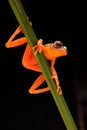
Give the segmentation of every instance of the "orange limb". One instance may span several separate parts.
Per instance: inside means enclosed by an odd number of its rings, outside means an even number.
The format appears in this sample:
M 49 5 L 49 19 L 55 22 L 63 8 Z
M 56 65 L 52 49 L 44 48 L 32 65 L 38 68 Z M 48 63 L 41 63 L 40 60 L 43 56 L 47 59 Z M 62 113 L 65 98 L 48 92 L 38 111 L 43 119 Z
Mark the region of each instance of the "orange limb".
M 50 88 L 48 87 L 37 89 L 45 80 L 44 76 L 43 75 L 42 73 L 35 81 L 29 90 L 29 93 L 33 94 L 37 94 L 45 92 L 50 90 Z M 57 74 L 54 67 L 55 60 L 54 60 L 52 61 L 51 62 L 51 69 L 53 74 L 51 78 L 53 78 L 55 80 L 57 88 L 57 92 L 58 92 L 60 96 L 62 93 L 61 87 L 59 86 L 59 82 Z
M 62 92 L 61 88 L 59 84 L 58 76 L 54 67 L 55 62 L 55 58 L 54 60 L 51 60 L 51 66 L 52 74 L 51 78 L 53 78 L 55 80 L 57 88 L 57 92 L 59 93 L 60 96 L 62 93 Z
M 24 44 L 28 42 L 27 41 L 26 37 L 23 37 L 16 40 L 12 40 L 21 32 L 22 32 L 22 30 L 21 26 L 18 26 L 14 33 L 12 35 L 6 43 L 5 45 L 7 49 L 8 48 L 19 46 Z M 32 25 L 32 23 L 30 22 L 31 27 Z
M 43 74 L 41 74 L 35 81 L 29 90 L 29 93 L 36 94 L 38 94 L 44 92 L 49 91 L 49 87 L 37 89 L 44 81 L 45 80 Z
M 20 26 L 18 26 L 18 27 L 9 39 L 5 45 L 7 49 L 8 48 L 19 46 L 24 44 L 28 42 L 27 41 L 26 37 L 23 37 L 16 40 L 12 40 L 21 32 L 22 32 L 22 30 Z
M 31 49 L 28 43 L 26 46 L 22 60 L 22 64 L 25 68 L 36 71 L 41 72 L 41 71 L 38 64 L 37 63 L 37 62 L 34 55 L 33 54 Z M 28 42 L 27 41 L 26 37 L 18 38 L 20 39 L 14 40 L 14 39 L 21 31 L 22 33 L 22 30 L 20 26 L 18 26 L 18 27 L 12 35 L 5 45 L 7 48 L 16 47 L 24 44 Z
M 35 46 L 34 45 L 32 49 L 36 49 L 34 54 L 36 55 L 39 51 L 41 53 L 42 50 L 45 51 L 42 49 L 43 43 L 42 44 L 43 40 L 41 39 L 39 39 L 37 44 Z

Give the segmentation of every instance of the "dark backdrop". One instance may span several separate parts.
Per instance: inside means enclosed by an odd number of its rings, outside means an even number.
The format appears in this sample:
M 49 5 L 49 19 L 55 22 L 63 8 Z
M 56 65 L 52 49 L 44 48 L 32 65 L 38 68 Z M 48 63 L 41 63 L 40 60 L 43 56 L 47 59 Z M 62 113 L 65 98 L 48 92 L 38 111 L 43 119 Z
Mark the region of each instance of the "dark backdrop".
M 66 129 L 59 113 L 54 102 L 50 92 L 45 93 L 37 95 L 31 95 L 28 93 L 28 89 L 39 75 L 39 73 L 26 69 L 21 65 L 21 61 L 24 51 L 26 45 L 21 46 L 17 48 L 7 49 L 4 46 L 7 41 L 18 25 L 18 23 L 13 13 L 8 1 L 0 1 L 0 76 L 1 98 L 2 130 L 7 129 L 19 130 L 19 129 L 23 130 L 34 129 L 44 129 L 48 130 Z M 87 30 L 86 21 L 86 12 L 85 3 L 77 3 L 72 1 L 68 2 L 60 1 L 62 2 L 56 1 L 49 1 L 51 2 L 43 1 L 22 1 L 25 10 L 33 25 L 33 28 L 38 38 L 42 38 L 44 41 L 44 43 L 54 42 L 56 40 L 61 40 L 66 47 L 67 45 L 68 52 L 68 56 L 59 58 L 56 62 L 55 67 L 59 76 L 60 83 L 63 91 L 64 97 L 68 105 L 76 123 L 78 125 L 75 96 L 75 89 L 76 85 L 73 84 L 75 79 L 81 80 L 81 76 L 86 78 L 86 54 L 87 50 L 86 43 L 86 28 Z

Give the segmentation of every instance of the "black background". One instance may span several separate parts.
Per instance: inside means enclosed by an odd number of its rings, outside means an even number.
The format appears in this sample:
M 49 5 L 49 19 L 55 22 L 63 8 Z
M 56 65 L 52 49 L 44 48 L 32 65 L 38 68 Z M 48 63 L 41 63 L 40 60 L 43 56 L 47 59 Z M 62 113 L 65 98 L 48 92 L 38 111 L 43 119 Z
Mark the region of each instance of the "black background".
M 26 69 L 22 66 L 21 62 L 24 51 L 26 45 L 21 46 L 16 48 L 8 49 L 5 48 L 5 44 L 18 25 L 16 18 L 8 2 L 9 1 L 1 1 L 0 2 L 0 78 L 1 98 L 2 130 L 6 129 L 19 130 L 19 129 L 24 130 L 43 129 L 48 130 L 66 129 L 63 122 L 61 117 L 57 109 L 54 101 L 50 93 L 51 92 L 47 92 L 42 94 L 36 95 L 32 95 L 28 93 L 28 90 L 34 81 L 39 75 L 39 73 Z M 86 28 L 87 30 L 86 21 L 86 10 L 85 3 L 76 2 L 70 1 L 71 2 L 65 1 L 60 1 L 62 2 L 56 1 L 33 1 L 35 0 L 29 1 L 22 1 L 22 3 L 26 12 L 32 23 L 33 28 L 38 38 L 42 38 L 45 44 L 50 42 L 54 42 L 56 40 L 61 40 L 66 47 L 67 45 L 68 52 L 68 56 L 59 58 L 56 62 L 55 67 L 59 76 L 60 84 L 62 87 L 64 97 L 78 127 L 75 97 L 75 89 L 76 85 L 73 84 L 75 79 L 83 83 L 83 80 L 85 83 L 87 78 L 86 73 L 87 72 L 86 65 L 86 54 L 87 50 L 86 43 L 87 42 L 86 35 Z

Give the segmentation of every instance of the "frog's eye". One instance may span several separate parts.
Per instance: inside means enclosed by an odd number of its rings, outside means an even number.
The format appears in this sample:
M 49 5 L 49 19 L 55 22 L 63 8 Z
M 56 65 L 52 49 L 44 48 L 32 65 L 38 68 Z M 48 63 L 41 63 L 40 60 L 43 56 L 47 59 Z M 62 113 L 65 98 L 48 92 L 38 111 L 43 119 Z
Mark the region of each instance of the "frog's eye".
M 61 41 L 55 41 L 53 45 L 53 47 L 57 48 L 58 49 L 62 47 L 63 45 Z

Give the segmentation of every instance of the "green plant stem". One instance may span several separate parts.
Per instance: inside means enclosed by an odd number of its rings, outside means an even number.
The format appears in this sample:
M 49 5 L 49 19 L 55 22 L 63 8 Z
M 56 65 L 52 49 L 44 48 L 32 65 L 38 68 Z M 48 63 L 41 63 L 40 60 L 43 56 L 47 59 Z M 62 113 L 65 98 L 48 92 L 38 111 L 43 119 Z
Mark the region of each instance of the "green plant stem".
M 56 87 L 56 85 L 54 81 L 51 77 L 52 74 L 48 63 L 43 54 L 44 53 L 39 53 L 36 55 L 36 59 L 40 67 L 45 78 L 47 83 L 50 88 L 50 90 L 56 104 L 61 115 L 67 129 L 68 130 L 77 130 L 77 127 L 74 121 L 67 105 L 65 100 L 64 99 L 63 95 L 59 95 L 57 92 Z M 19 0 L 8 0 L 9 3 L 19 23 L 23 30 L 24 34 L 26 37 L 31 48 L 36 44 L 38 40 L 35 34 L 33 29 L 29 23 L 29 19 L 28 21 L 27 16 L 22 5 L 21 1 Z

